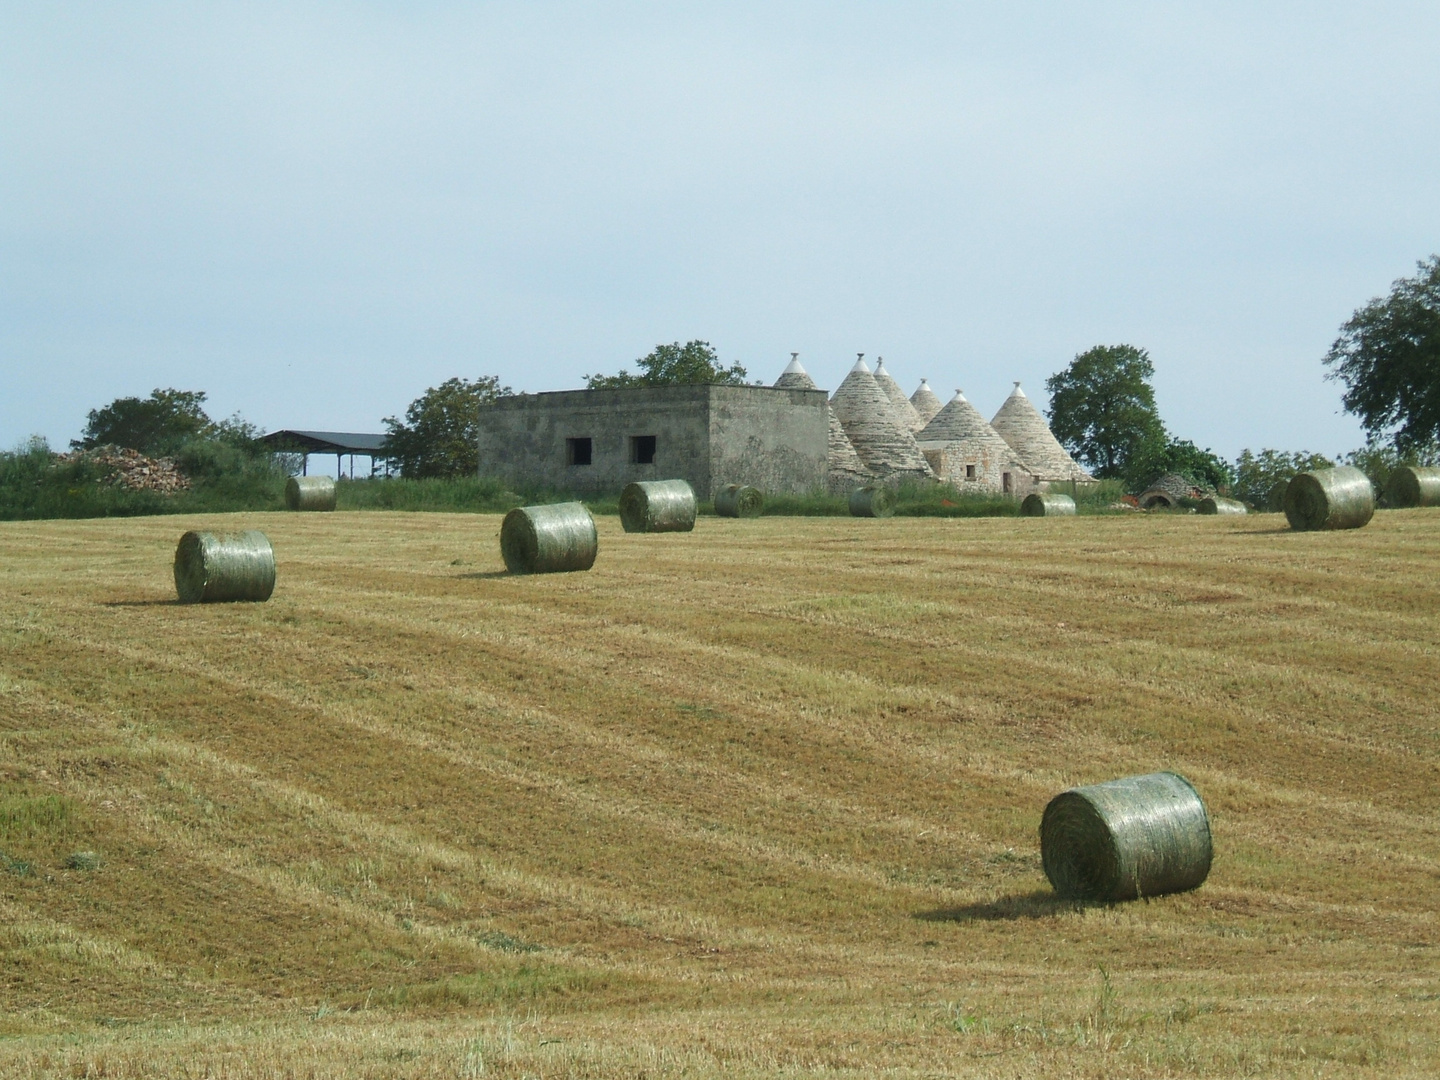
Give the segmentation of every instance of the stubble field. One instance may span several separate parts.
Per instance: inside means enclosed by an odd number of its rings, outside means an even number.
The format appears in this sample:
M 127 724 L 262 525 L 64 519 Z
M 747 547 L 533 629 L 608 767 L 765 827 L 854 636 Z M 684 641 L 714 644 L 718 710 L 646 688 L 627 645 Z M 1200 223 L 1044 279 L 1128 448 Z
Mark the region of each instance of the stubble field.
M 364 513 L 0 523 L 0 1075 L 125 1077 L 1432 1076 L 1440 1072 L 1440 708 L 1440 512 L 1387 512 L 1356 533 L 1292 534 L 1279 516 L 1016 519 L 702 519 L 693 535 L 626 536 L 606 517 L 593 572 L 529 578 L 502 574 L 496 516 Z M 1068 786 L 1165 768 L 1185 773 L 1208 800 L 1217 844 L 1213 874 L 1198 892 L 1112 907 L 1055 902 L 1039 867 L 1037 825 L 1046 800 Z M 177 606 L 169 563 L 184 528 L 263 528 L 276 548 L 280 580 L 268 604 Z

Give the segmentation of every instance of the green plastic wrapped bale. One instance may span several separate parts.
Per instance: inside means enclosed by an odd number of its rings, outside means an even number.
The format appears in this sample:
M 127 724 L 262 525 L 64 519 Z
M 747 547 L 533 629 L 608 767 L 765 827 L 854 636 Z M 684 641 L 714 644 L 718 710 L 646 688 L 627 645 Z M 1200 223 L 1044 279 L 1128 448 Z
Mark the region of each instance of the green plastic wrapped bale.
M 624 532 L 631 533 L 688 532 L 694 529 L 697 512 L 697 501 L 692 487 L 686 480 L 673 480 L 633 482 L 627 485 L 622 492 L 619 501 L 619 512 Z
M 332 478 L 324 476 L 289 477 L 285 490 L 285 499 L 287 507 L 293 511 L 334 511 L 336 507 L 336 485 Z
M 276 567 L 273 549 L 265 533 L 252 530 L 233 535 L 217 535 L 206 532 L 187 531 L 178 542 L 174 562 L 174 577 L 179 600 L 183 603 L 246 601 L 265 601 L 272 595 L 276 578 Z
M 530 574 L 589 570 L 593 566 L 598 550 L 598 537 L 594 519 L 581 502 L 514 508 L 503 518 L 500 537 L 502 557 L 509 573 Z
M 1070 495 L 1055 493 L 1032 493 L 1023 500 L 1021 506 L 1021 516 L 1038 517 L 1075 516 L 1077 511 L 1075 501 Z
M 894 499 L 889 489 L 879 485 L 868 485 L 852 491 L 849 497 L 849 513 L 856 517 L 887 518 L 894 515 Z
M 1440 506 L 1440 468 L 1432 467 L 1404 466 L 1392 471 L 1387 487 L 1387 496 L 1392 505 L 1402 508 L 1431 507 Z
M 1044 810 L 1040 832 L 1043 868 L 1056 893 L 1067 899 L 1118 901 L 1188 890 L 1200 886 L 1209 874 L 1213 855 L 1210 825 L 1204 802 L 1189 781 L 1174 772 L 1160 772 L 1071 789 L 1053 798 Z
M 1247 515 L 1247 506 L 1242 502 L 1237 500 L 1216 496 L 1218 497 L 1208 497 L 1200 501 L 1197 510 L 1200 515 Z
M 1267 494 L 1264 508 L 1266 512 L 1283 513 L 1285 494 L 1288 488 L 1291 477 L 1277 482 L 1272 486 Z
M 1372 519 L 1375 508 L 1374 490 L 1368 478 L 1359 468 L 1345 466 L 1302 473 L 1292 479 L 1286 490 L 1284 511 L 1292 529 L 1299 531 L 1348 529 L 1363 527 Z
M 715 496 L 715 512 L 720 517 L 745 518 L 758 517 L 763 513 L 764 501 L 762 493 L 754 487 L 736 484 L 727 484 Z

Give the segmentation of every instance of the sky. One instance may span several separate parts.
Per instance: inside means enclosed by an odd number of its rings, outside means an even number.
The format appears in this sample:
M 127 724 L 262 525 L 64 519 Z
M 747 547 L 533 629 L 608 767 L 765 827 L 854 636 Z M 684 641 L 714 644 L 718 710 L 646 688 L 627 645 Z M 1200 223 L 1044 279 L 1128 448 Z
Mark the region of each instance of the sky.
M 1440 4 L 1430 2 L 1062 3 L 423 3 L 29 3 L 0 0 L 0 450 L 41 434 L 58 450 L 82 431 L 88 410 L 160 387 L 206 391 L 212 416 L 238 414 L 261 427 L 372 431 L 445 378 L 492 375 L 519 392 L 577 387 L 585 374 L 630 368 L 657 343 L 701 338 L 769 384 L 796 351 L 819 385 L 834 389 L 860 352 L 878 357 L 909 392 L 923 375 L 944 399 L 956 388 L 991 416 L 1017 379 L 1043 410 L 1045 380 L 1093 345 L 1129 343 L 1149 350 L 1160 412 L 1170 431 L 1232 459 L 1245 447 L 1343 452 L 1364 442 L 1321 361 L 1345 319 L 1440 246 Z

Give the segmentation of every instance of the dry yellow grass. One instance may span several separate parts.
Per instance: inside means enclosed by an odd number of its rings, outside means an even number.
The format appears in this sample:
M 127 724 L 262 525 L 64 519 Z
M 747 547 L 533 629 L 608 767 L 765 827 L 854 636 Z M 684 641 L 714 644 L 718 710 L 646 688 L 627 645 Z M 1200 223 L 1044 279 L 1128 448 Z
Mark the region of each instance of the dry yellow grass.
M 1278 516 L 947 520 L 703 519 L 694 534 L 625 535 L 606 517 L 593 572 L 519 579 L 501 574 L 497 517 L 381 513 L 0 524 L 0 1076 L 582 1076 L 1428 1076 L 1440 1073 L 1440 853 L 1436 679 L 1440 618 L 1440 513 L 1388 512 L 1356 533 L 1291 534 Z M 1039 869 L 1036 829 L 1046 799 L 1068 785 L 1162 768 L 1185 772 L 1209 800 L 1218 849 L 1212 878 L 1199 892 L 1110 908 L 1057 905 Z M 280 563 L 275 597 L 263 605 L 175 606 L 168 562 L 182 530 L 263 528 Z

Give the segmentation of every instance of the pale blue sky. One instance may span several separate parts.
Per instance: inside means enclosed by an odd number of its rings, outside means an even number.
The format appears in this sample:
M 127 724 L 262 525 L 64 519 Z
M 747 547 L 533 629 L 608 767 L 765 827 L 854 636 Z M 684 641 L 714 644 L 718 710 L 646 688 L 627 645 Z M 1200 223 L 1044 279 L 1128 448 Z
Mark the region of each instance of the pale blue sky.
M 821 386 L 835 387 L 858 351 L 881 356 L 908 392 L 923 374 L 944 398 L 958 385 L 989 416 L 1017 378 L 1043 408 L 1044 379 L 1092 344 L 1133 343 L 1151 350 L 1162 414 L 1172 431 L 1233 458 L 1244 446 L 1342 451 L 1363 441 L 1319 361 L 1349 313 L 1440 247 L 1440 6 L 1433 3 L 708 3 L 288 3 L 0 3 L 0 447 L 38 432 L 59 447 L 81 430 L 87 409 L 159 386 L 207 390 L 214 416 L 238 412 L 260 425 L 369 430 L 447 376 L 494 374 L 518 390 L 576 387 L 586 372 L 618 370 L 658 342 L 703 337 L 769 383 L 796 349 Z

